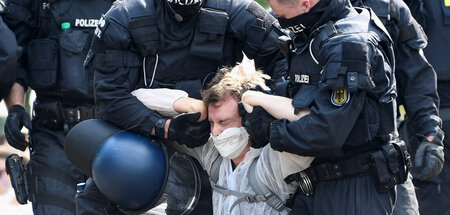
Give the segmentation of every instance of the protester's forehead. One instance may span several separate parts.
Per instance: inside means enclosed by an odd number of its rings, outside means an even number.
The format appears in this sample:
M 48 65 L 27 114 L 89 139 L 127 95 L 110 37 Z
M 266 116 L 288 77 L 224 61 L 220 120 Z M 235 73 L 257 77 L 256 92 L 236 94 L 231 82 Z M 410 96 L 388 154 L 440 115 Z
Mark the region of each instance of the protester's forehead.
M 214 103 L 210 103 L 208 107 L 208 116 L 211 118 L 218 116 L 233 114 L 235 112 L 237 112 L 238 106 L 237 107 L 238 101 L 239 100 L 230 95 L 228 95 L 225 99 Z

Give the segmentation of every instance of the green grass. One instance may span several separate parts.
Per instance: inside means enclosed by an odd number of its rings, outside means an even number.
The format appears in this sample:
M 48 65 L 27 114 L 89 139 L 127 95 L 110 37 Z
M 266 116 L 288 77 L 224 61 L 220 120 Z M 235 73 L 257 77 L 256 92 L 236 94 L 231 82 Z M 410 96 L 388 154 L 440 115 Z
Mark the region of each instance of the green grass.
M 269 7 L 268 2 L 267 4 L 266 0 L 254 0 L 257 2 L 265 8 L 268 9 Z

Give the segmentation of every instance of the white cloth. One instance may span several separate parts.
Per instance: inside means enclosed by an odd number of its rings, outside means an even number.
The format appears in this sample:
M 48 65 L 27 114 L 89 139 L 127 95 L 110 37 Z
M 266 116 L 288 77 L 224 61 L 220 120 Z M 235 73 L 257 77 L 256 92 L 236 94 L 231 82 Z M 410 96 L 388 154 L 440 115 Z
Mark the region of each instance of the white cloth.
M 137 97 L 144 105 L 150 109 L 154 110 L 164 116 L 171 117 L 175 116 L 180 114 L 173 109 L 173 103 L 177 100 L 184 97 L 188 97 L 188 93 L 182 90 L 171 89 L 165 88 L 150 89 L 146 89 L 142 88 L 143 89 L 138 89 L 131 92 L 131 94 Z
M 222 157 L 227 157 L 225 158 L 233 159 L 237 158 L 248 145 L 249 135 L 244 127 L 234 127 L 226 129 L 221 133 L 217 136 L 210 135 L 216 149 L 218 150 Z
M 307 169 L 314 158 L 310 157 L 305 157 L 284 152 L 279 152 L 274 150 L 268 145 L 261 149 L 250 148 L 250 151 L 245 156 L 243 161 L 232 171 L 231 160 L 227 158 L 223 158 L 220 168 L 217 184 L 231 190 L 249 194 L 255 194 L 250 185 L 248 180 L 249 168 L 254 159 L 258 158 L 256 166 L 256 175 L 264 184 L 269 189 L 283 201 L 287 200 L 295 191 L 297 186 L 285 183 L 284 178 L 289 175 Z M 175 147 L 189 154 L 199 160 L 207 172 L 211 175 L 212 169 L 212 164 L 220 155 L 211 140 L 203 146 L 195 148 L 189 148 L 177 145 Z M 234 208 L 231 213 L 232 215 L 245 214 L 247 215 L 252 214 L 258 215 L 263 214 L 287 214 L 287 211 L 279 212 L 264 202 L 250 203 L 244 201 Z M 213 191 L 213 210 L 215 215 L 222 215 L 229 214 L 232 205 L 238 199 L 234 195 L 226 196 Z

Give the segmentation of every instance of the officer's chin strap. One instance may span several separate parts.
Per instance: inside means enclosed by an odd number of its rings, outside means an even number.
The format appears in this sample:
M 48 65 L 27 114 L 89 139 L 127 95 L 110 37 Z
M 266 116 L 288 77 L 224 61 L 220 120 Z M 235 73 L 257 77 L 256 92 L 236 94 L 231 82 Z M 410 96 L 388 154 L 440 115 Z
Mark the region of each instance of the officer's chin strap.
M 146 57 L 143 58 L 143 71 L 144 83 L 147 88 L 151 87 L 153 83 L 157 67 L 159 59 L 159 55 L 157 53 L 156 56 L 155 64 L 153 72 L 151 81 L 150 85 L 147 84 L 146 73 Z

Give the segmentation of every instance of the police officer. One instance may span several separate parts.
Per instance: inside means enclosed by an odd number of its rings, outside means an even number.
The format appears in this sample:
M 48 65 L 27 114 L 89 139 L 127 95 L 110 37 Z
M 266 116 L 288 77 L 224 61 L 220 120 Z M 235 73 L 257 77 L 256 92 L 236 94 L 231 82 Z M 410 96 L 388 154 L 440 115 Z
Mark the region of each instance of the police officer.
M 428 38 L 428 46 L 424 49 L 424 53 L 437 73 L 437 89 L 440 99 L 439 113 L 443 123 L 443 129 L 446 134 L 450 134 L 450 67 L 448 63 L 448 56 L 450 56 L 450 39 L 448 36 L 450 33 L 450 5 L 448 1 L 440 0 L 435 1 L 431 0 L 405 0 L 414 16 L 424 28 Z M 422 214 L 450 214 L 450 209 L 447 202 L 450 202 L 450 163 L 449 159 L 445 159 L 444 163 L 444 167 L 441 173 L 438 177 L 431 179 L 426 178 L 414 177 L 414 183 L 418 188 L 416 191 L 419 204 L 419 209 Z M 450 143 L 447 137 L 444 141 L 444 155 L 450 155 Z M 412 176 L 416 176 L 414 172 Z
M 102 19 L 96 31 L 96 35 L 85 63 L 96 69 L 95 78 L 95 94 L 100 118 L 110 121 L 127 130 L 133 131 L 142 135 L 177 141 L 190 147 L 197 146 L 206 143 L 210 131 L 208 122 L 192 122 L 182 117 L 170 120 L 147 108 L 129 92 L 137 88 L 173 88 L 185 90 L 191 97 L 200 98 L 200 91 L 219 68 L 224 65 L 233 65 L 242 59 L 242 51 L 250 58 L 255 60 L 257 67 L 262 68 L 274 79 L 282 77 L 287 69 L 287 64 L 278 48 L 276 40 L 280 34 L 273 25 L 276 21 L 256 2 L 248 0 L 241 1 L 233 0 L 147 0 L 143 1 L 117 1 L 110 10 Z M 103 208 L 107 206 L 101 195 L 91 196 L 97 193 L 94 183 L 88 183 L 84 191 L 77 198 L 77 209 L 80 214 L 102 214 L 106 212 Z M 211 206 L 204 205 L 200 208 L 199 215 L 212 213 Z M 205 195 L 211 196 L 210 192 Z
M 424 179 L 429 179 L 438 175 L 442 168 L 444 159 L 442 145 L 443 137 L 443 133 L 441 129 L 441 120 L 438 116 L 437 108 L 439 105 L 439 100 L 436 89 L 436 73 L 426 59 L 420 52 L 427 44 L 427 39 L 425 34 L 422 29 L 413 17 L 407 5 L 402 0 L 378 0 L 374 1 L 362 0 L 352 0 L 353 6 L 366 6 L 372 8 L 386 27 L 390 35 L 394 42 L 395 57 L 395 73 L 397 82 L 398 96 L 398 104 L 403 104 L 406 111 L 406 116 L 407 120 L 401 126 L 405 132 L 407 129 L 411 135 L 417 140 L 411 150 L 417 151 L 415 158 L 417 162 L 421 160 L 418 164 L 416 177 Z M 394 214 L 419 214 L 418 205 L 413 185 L 411 179 L 408 179 L 407 183 L 399 185 L 397 190 L 398 200 L 395 207 Z M 409 140 L 406 134 L 402 139 Z M 430 152 L 433 156 L 427 156 Z M 418 150 L 425 152 L 421 154 Z M 417 147 L 420 142 L 421 147 Z
M 304 108 L 311 108 L 310 114 L 296 121 L 289 123 L 286 119 L 272 120 L 256 110 L 245 116 L 245 124 L 252 140 L 264 143 L 269 141 L 273 149 L 316 158 L 306 172 L 315 187 L 313 196 L 298 191 L 293 200 L 292 214 L 387 214 L 392 212 L 396 194 L 394 189 L 397 184 L 406 180 L 407 172 L 405 168 L 406 146 L 396 139 L 396 128 L 395 79 L 393 69 L 394 57 L 390 39 L 379 19 L 370 10 L 353 8 L 348 0 L 269 0 L 268 2 L 278 18 L 281 26 L 292 31 L 292 45 L 289 53 L 290 65 L 290 81 L 287 85 L 287 90 L 276 90 L 282 94 L 286 94 L 293 99 L 292 105 L 299 111 Z M 285 180 L 292 181 L 305 179 L 298 174 L 289 176 Z
M 0 0 L 0 66 L 0 78 L 0 101 L 4 98 L 9 112 L 5 127 L 5 133 L 9 141 L 14 142 L 21 142 L 26 143 L 24 135 L 20 134 L 20 129 L 24 124 L 27 128 L 31 128 L 30 116 L 23 107 L 24 103 L 23 97 L 24 93 L 24 88 L 19 83 L 15 83 L 16 77 L 20 79 L 18 59 L 20 52 L 14 33 L 10 30 L 4 22 L 2 17 L 6 12 L 6 5 L 4 1 Z M 16 127 L 19 131 L 16 136 L 10 133 L 16 133 L 10 129 Z
M 10 145 L 21 150 L 30 147 L 31 157 L 28 167 L 28 198 L 33 204 L 33 210 L 35 214 L 75 214 L 75 206 L 74 197 L 76 193 L 76 184 L 86 180 L 84 175 L 73 167 L 64 154 L 64 139 L 67 131 L 77 123 L 83 120 L 95 117 L 94 99 L 92 86 L 93 80 L 93 72 L 83 69 L 83 63 L 100 16 L 110 8 L 112 1 L 106 0 L 85 1 L 75 0 L 50 1 L 46 0 L 31 1 L 27 0 L 7 1 L 8 10 L 4 20 L 15 34 L 19 45 L 24 49 L 22 57 L 19 61 L 20 65 L 19 77 L 16 81 L 25 89 L 29 86 L 35 91 L 37 97 L 33 107 L 34 113 L 30 135 L 30 143 L 24 140 L 20 131 L 21 127 L 26 124 L 26 120 L 21 120 L 26 113 L 22 106 L 18 105 L 12 106 L 9 111 L 9 116 L 6 123 L 6 136 Z

